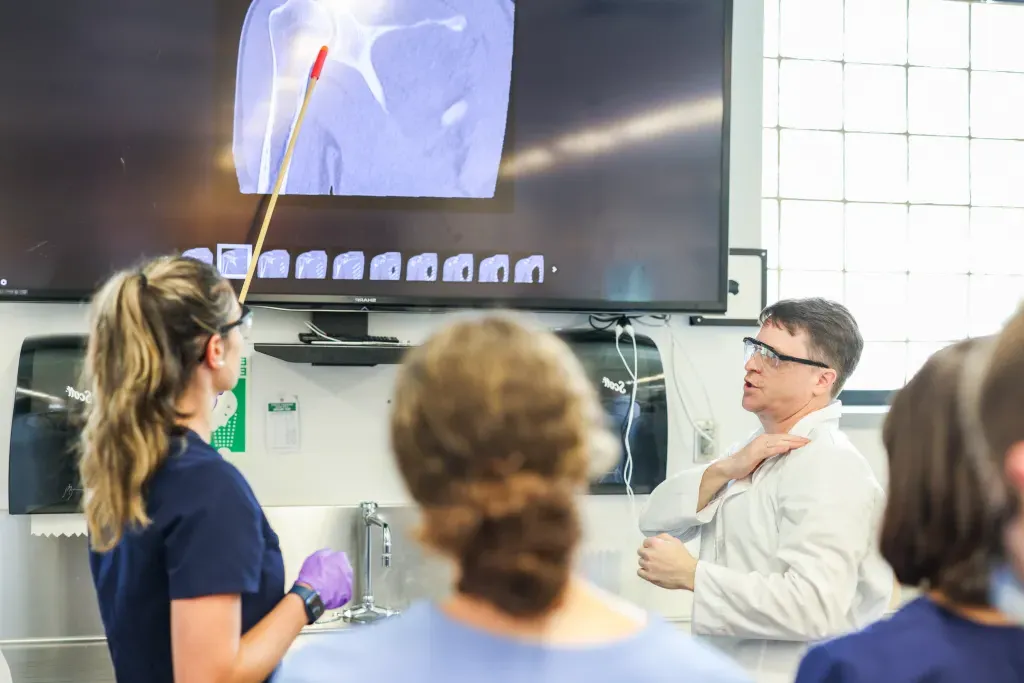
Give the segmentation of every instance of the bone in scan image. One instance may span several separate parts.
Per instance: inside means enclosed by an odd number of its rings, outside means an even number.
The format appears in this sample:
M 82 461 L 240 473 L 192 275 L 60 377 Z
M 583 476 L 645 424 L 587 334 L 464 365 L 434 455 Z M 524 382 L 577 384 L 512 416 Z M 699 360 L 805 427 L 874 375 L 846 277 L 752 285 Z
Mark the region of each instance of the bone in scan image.
M 307 86 L 310 69 L 322 44 L 329 47 L 328 57 L 299 135 L 281 194 L 459 198 L 493 198 L 506 128 L 513 50 L 514 2 L 508 0 L 405 0 L 383 3 L 378 0 L 254 0 L 241 29 L 237 63 L 233 153 L 240 189 L 243 194 L 270 194 Z

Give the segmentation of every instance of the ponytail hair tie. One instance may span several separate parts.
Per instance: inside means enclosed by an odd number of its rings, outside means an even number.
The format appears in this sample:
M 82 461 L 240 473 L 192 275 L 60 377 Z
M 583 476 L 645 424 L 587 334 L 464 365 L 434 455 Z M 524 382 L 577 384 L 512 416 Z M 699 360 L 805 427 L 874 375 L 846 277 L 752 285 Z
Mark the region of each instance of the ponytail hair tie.
M 141 289 L 146 289 L 148 286 L 148 280 L 145 274 L 139 271 L 138 276 Z

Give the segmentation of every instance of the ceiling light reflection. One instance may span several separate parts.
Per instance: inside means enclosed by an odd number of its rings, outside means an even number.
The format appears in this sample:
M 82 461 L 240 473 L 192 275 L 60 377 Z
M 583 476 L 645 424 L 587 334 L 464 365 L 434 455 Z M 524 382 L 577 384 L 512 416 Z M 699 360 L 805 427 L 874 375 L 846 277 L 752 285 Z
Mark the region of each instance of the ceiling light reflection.
M 681 103 L 641 114 L 604 126 L 589 128 L 563 136 L 549 144 L 530 148 L 502 163 L 500 174 L 504 177 L 516 177 L 542 172 L 562 162 L 595 156 L 632 144 L 644 142 L 676 132 L 720 122 L 723 114 L 722 98 L 709 97 L 703 99 Z

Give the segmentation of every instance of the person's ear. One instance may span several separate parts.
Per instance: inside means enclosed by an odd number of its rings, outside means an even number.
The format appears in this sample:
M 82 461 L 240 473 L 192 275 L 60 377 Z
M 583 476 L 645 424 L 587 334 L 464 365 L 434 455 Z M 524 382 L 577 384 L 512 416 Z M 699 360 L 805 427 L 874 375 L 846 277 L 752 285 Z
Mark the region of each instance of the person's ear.
M 818 373 L 818 377 L 815 388 L 817 394 L 831 393 L 833 387 L 837 378 L 837 373 L 831 369 L 825 369 Z
M 218 334 L 212 337 L 207 344 L 205 362 L 208 367 L 215 369 L 225 366 L 225 353 L 226 351 L 224 338 Z
M 1013 444 L 1007 452 L 1005 459 L 1005 472 L 1008 479 L 1012 486 L 1020 492 L 1024 493 L 1024 441 Z

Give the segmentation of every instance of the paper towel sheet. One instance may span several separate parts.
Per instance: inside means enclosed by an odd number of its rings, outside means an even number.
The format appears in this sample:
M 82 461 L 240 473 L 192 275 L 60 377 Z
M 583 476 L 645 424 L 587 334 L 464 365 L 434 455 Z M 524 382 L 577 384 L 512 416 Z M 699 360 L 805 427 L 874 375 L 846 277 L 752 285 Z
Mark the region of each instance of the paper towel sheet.
M 32 514 L 30 518 L 30 531 L 33 536 L 64 537 L 84 536 L 88 533 L 86 523 L 83 514 Z

